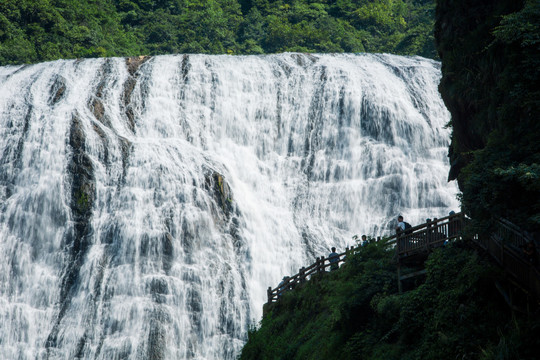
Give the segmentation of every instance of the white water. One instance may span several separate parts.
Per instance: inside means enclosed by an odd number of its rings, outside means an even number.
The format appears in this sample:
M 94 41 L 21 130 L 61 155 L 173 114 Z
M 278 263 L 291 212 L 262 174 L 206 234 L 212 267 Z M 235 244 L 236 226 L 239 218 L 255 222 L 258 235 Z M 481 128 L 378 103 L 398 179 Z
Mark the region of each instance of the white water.
M 426 59 L 381 55 L 316 55 L 285 54 L 259 57 L 204 56 L 162 56 L 152 58 L 139 67 L 133 92 L 125 101 L 124 88 L 130 77 L 124 58 L 53 62 L 23 67 L 0 67 L 0 353 L 3 359 L 194 359 L 234 359 L 245 340 L 248 327 L 260 319 L 267 286 L 276 286 L 283 275 L 292 274 L 335 246 L 342 250 L 355 234 L 381 235 L 389 233 L 399 212 L 413 225 L 426 218 L 442 217 L 458 207 L 455 184 L 447 183 L 449 130 L 443 128 L 450 118 L 437 91 L 440 72 L 438 63 Z M 83 152 L 91 161 L 95 192 L 85 237 L 88 246 L 77 252 L 75 218 L 71 208 L 73 177 L 68 168 L 74 151 L 70 145 L 70 128 L 77 117 L 85 137 Z M 218 201 L 215 185 L 208 185 L 214 173 L 223 175 L 225 194 L 230 186 L 229 207 Z M 103 105 L 103 117 L 97 116 L 90 105 L 97 97 Z M 51 100 L 57 82 L 65 83 L 65 91 L 57 100 Z M 133 110 L 133 125 L 125 111 Z

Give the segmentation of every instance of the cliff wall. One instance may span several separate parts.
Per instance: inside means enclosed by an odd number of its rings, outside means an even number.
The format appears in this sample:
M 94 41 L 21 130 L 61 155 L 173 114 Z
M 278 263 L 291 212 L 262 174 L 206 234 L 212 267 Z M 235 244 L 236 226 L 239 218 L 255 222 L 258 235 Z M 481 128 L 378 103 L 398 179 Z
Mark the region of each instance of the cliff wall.
M 463 195 L 462 202 L 465 211 L 485 226 L 492 215 L 505 217 L 531 230 L 538 230 L 540 226 L 540 187 L 539 183 L 540 125 L 538 121 L 540 73 L 540 5 L 539 1 L 487 0 L 459 1 L 439 0 L 437 4 L 435 34 L 438 52 L 442 62 L 442 78 L 439 89 L 452 117 L 450 124 L 453 130 L 451 147 L 449 153 L 451 164 L 449 180 L 457 179 Z

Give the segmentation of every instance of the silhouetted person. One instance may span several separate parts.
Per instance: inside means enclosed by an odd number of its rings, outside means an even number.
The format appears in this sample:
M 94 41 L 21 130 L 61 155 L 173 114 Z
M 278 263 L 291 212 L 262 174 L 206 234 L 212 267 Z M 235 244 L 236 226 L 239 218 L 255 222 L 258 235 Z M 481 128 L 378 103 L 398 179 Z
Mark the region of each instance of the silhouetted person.
M 397 219 L 398 221 L 396 228 L 396 233 L 398 233 L 405 230 L 405 223 L 403 217 L 404 216 L 399 215 Z
M 362 235 L 362 244 L 361 242 L 362 246 L 366 246 L 368 243 L 367 237 L 366 235 Z
M 332 252 L 331 252 L 328 257 L 330 264 L 330 269 L 331 271 L 336 270 L 339 268 L 339 256 L 336 252 L 336 248 L 334 247 L 331 248 Z

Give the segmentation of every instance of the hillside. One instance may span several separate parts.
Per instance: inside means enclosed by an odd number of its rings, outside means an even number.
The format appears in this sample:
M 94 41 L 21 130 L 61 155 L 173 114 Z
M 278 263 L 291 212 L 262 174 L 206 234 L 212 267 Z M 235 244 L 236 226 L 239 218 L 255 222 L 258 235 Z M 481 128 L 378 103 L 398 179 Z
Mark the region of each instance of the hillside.
M 431 58 L 437 57 L 433 40 L 434 0 L 315 0 L 212 0 L 206 1 L 190 0 L 4 0 L 0 4 L 0 65 L 41 62 L 49 60 L 88 57 L 135 56 L 180 53 L 233 54 L 261 54 L 291 51 L 300 52 L 384 52 L 407 55 L 419 55 Z
M 461 242 L 434 252 L 426 263 L 427 274 L 422 284 L 409 283 L 409 291 L 398 295 L 394 250 L 386 250 L 384 242 L 370 244 L 337 271 L 312 280 L 302 287 L 286 294 L 261 321 L 260 328 L 250 332 L 248 341 L 241 354 L 241 360 L 282 359 L 435 359 L 534 359 L 539 345 L 540 329 L 538 322 L 522 317 L 515 317 L 493 285 L 493 280 L 502 276 L 487 260 Z

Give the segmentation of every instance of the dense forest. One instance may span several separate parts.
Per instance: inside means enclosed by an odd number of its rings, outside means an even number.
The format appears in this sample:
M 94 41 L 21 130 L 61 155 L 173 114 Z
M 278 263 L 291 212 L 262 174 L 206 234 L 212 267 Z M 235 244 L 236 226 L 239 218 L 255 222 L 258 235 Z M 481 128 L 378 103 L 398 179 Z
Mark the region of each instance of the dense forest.
M 0 5 L 0 65 L 27 63 L 70 58 L 151 55 L 180 53 L 235 54 L 259 54 L 285 52 L 385 52 L 434 58 L 436 54 L 433 37 L 435 0 L 167 0 L 1 0 Z
M 536 359 L 540 341 L 540 325 L 534 317 L 518 316 L 512 312 L 494 286 L 494 280 L 504 277 L 490 261 L 468 247 L 467 243 L 458 242 L 432 253 L 426 264 L 427 273 L 422 282 L 409 284 L 406 293 L 398 294 L 394 250 L 386 247 L 382 240 L 364 247 L 337 271 L 327 273 L 284 295 L 277 303 L 273 303 L 258 329 L 253 329 L 249 334 L 249 339 L 240 356 L 240 360 L 283 359 L 393 360 L 490 359 Z

